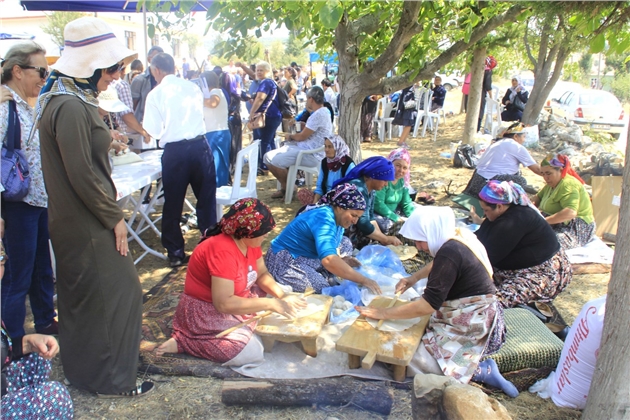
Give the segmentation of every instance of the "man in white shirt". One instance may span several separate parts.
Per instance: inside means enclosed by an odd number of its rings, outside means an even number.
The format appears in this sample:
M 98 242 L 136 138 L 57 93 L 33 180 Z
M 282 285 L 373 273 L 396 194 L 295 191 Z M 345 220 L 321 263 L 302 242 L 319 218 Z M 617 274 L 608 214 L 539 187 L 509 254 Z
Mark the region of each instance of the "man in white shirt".
M 144 115 L 143 126 L 152 137 L 160 140 L 160 145 L 164 150 L 162 157 L 162 175 L 164 195 L 162 226 L 162 244 L 167 249 L 171 267 L 176 267 L 186 262 L 185 243 L 179 224 L 188 185 L 191 185 L 197 199 L 196 210 L 198 225 L 201 233 L 216 224 L 216 182 L 214 161 L 205 133 L 202 91 L 193 82 L 174 76 L 175 66 L 173 58 L 169 54 L 162 53 L 155 56 L 151 62 L 150 70 L 158 85 L 147 96 Z
M 285 193 L 288 173 L 288 168 L 296 163 L 298 153 L 302 150 L 311 150 L 324 146 L 324 139 L 333 134 L 333 129 L 330 111 L 324 105 L 324 93 L 321 87 L 315 86 L 307 92 L 306 107 L 310 113 L 304 129 L 299 133 L 286 135 L 287 142 L 280 148 L 267 152 L 264 156 L 264 161 L 270 171 L 277 179 L 281 185 L 279 190 L 270 197 L 274 198 L 283 198 Z M 322 151 L 316 154 L 305 155 L 300 165 L 314 167 L 319 165 L 326 154 Z

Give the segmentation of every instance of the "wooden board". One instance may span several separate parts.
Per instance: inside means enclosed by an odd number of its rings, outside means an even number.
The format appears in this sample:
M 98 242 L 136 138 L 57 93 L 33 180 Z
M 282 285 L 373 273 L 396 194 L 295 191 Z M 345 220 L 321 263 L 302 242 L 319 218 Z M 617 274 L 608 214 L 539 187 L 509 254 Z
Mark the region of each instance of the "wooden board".
M 611 272 L 611 264 L 595 263 L 585 263 L 581 264 L 572 264 L 573 275 L 586 274 L 605 274 Z
M 295 319 L 281 319 L 266 317 L 260 320 L 254 332 L 261 337 L 266 352 L 271 352 L 276 341 L 291 343 L 299 341 L 303 344 L 304 352 L 314 357 L 317 355 L 316 340 L 327 321 L 333 301 L 332 297 L 324 295 L 312 295 L 307 298 L 312 301 L 317 300 L 322 307 L 321 311 L 306 317 Z
M 408 365 L 416 352 L 431 315 L 427 315 L 421 318 L 420 322 L 405 331 L 397 332 L 387 332 L 376 330 L 366 321 L 364 315 L 358 318 L 336 343 L 336 350 L 349 354 L 350 368 L 359 367 L 356 363 L 357 359 L 352 357 L 364 358 L 361 366 L 365 368 L 371 368 L 375 360 L 403 367 L 402 378 L 394 372 L 396 381 L 404 379 L 404 367 Z M 387 307 L 392 299 L 391 298 L 377 297 L 371 302 L 370 307 Z M 397 301 L 394 306 L 404 305 L 410 303 Z

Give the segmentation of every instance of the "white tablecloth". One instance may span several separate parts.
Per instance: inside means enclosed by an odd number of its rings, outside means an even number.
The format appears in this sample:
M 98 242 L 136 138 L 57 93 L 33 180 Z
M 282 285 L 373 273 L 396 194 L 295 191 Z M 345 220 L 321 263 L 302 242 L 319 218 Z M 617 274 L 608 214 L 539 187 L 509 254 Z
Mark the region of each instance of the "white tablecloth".
M 112 176 L 117 192 L 116 198 L 118 201 L 130 195 L 134 192 L 143 188 L 159 178 L 162 170 L 161 161 L 163 150 L 155 150 L 138 154 L 144 161 L 113 167 Z

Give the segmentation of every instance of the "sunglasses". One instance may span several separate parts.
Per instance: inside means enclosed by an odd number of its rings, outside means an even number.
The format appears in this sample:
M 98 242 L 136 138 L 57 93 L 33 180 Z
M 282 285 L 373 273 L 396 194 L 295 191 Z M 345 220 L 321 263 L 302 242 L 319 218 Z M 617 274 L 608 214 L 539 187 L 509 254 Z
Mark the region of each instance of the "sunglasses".
M 45 79 L 48 77 L 49 73 L 48 69 L 42 67 L 34 66 L 19 66 L 23 69 L 33 69 L 39 72 L 39 74 L 40 78 Z
M 125 66 L 126 65 L 122 62 L 121 62 L 113 65 L 106 69 L 105 70 L 106 73 L 111 75 L 112 74 L 122 71 L 122 70 Z

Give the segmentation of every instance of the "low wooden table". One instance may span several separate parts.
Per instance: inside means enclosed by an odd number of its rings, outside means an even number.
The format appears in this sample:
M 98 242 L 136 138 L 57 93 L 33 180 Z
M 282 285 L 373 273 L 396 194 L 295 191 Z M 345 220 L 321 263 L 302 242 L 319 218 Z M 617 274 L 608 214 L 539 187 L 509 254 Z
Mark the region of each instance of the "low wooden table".
M 297 342 L 301 342 L 304 352 L 310 356 L 317 357 L 317 338 L 327 321 L 331 306 L 333 301 L 332 297 L 324 295 L 312 295 L 305 298 L 308 300 L 316 300 L 320 302 L 322 310 L 309 316 L 293 320 L 289 319 L 280 319 L 268 317 L 262 318 L 255 329 L 255 333 L 261 337 L 265 352 L 271 352 L 276 341 L 290 343 Z
M 417 350 L 430 318 L 430 314 L 421 318 L 419 322 L 407 330 L 399 332 L 386 332 L 377 330 L 368 323 L 364 316 L 360 316 L 350 327 L 336 343 L 336 351 L 348 353 L 348 360 L 349 368 L 353 369 L 361 367 L 365 369 L 370 369 L 376 360 L 394 365 L 393 378 L 397 381 L 405 381 L 406 369 Z M 392 299 L 391 298 L 377 297 L 370 303 L 370 307 L 387 307 Z M 394 306 L 406 305 L 408 302 L 397 301 Z

